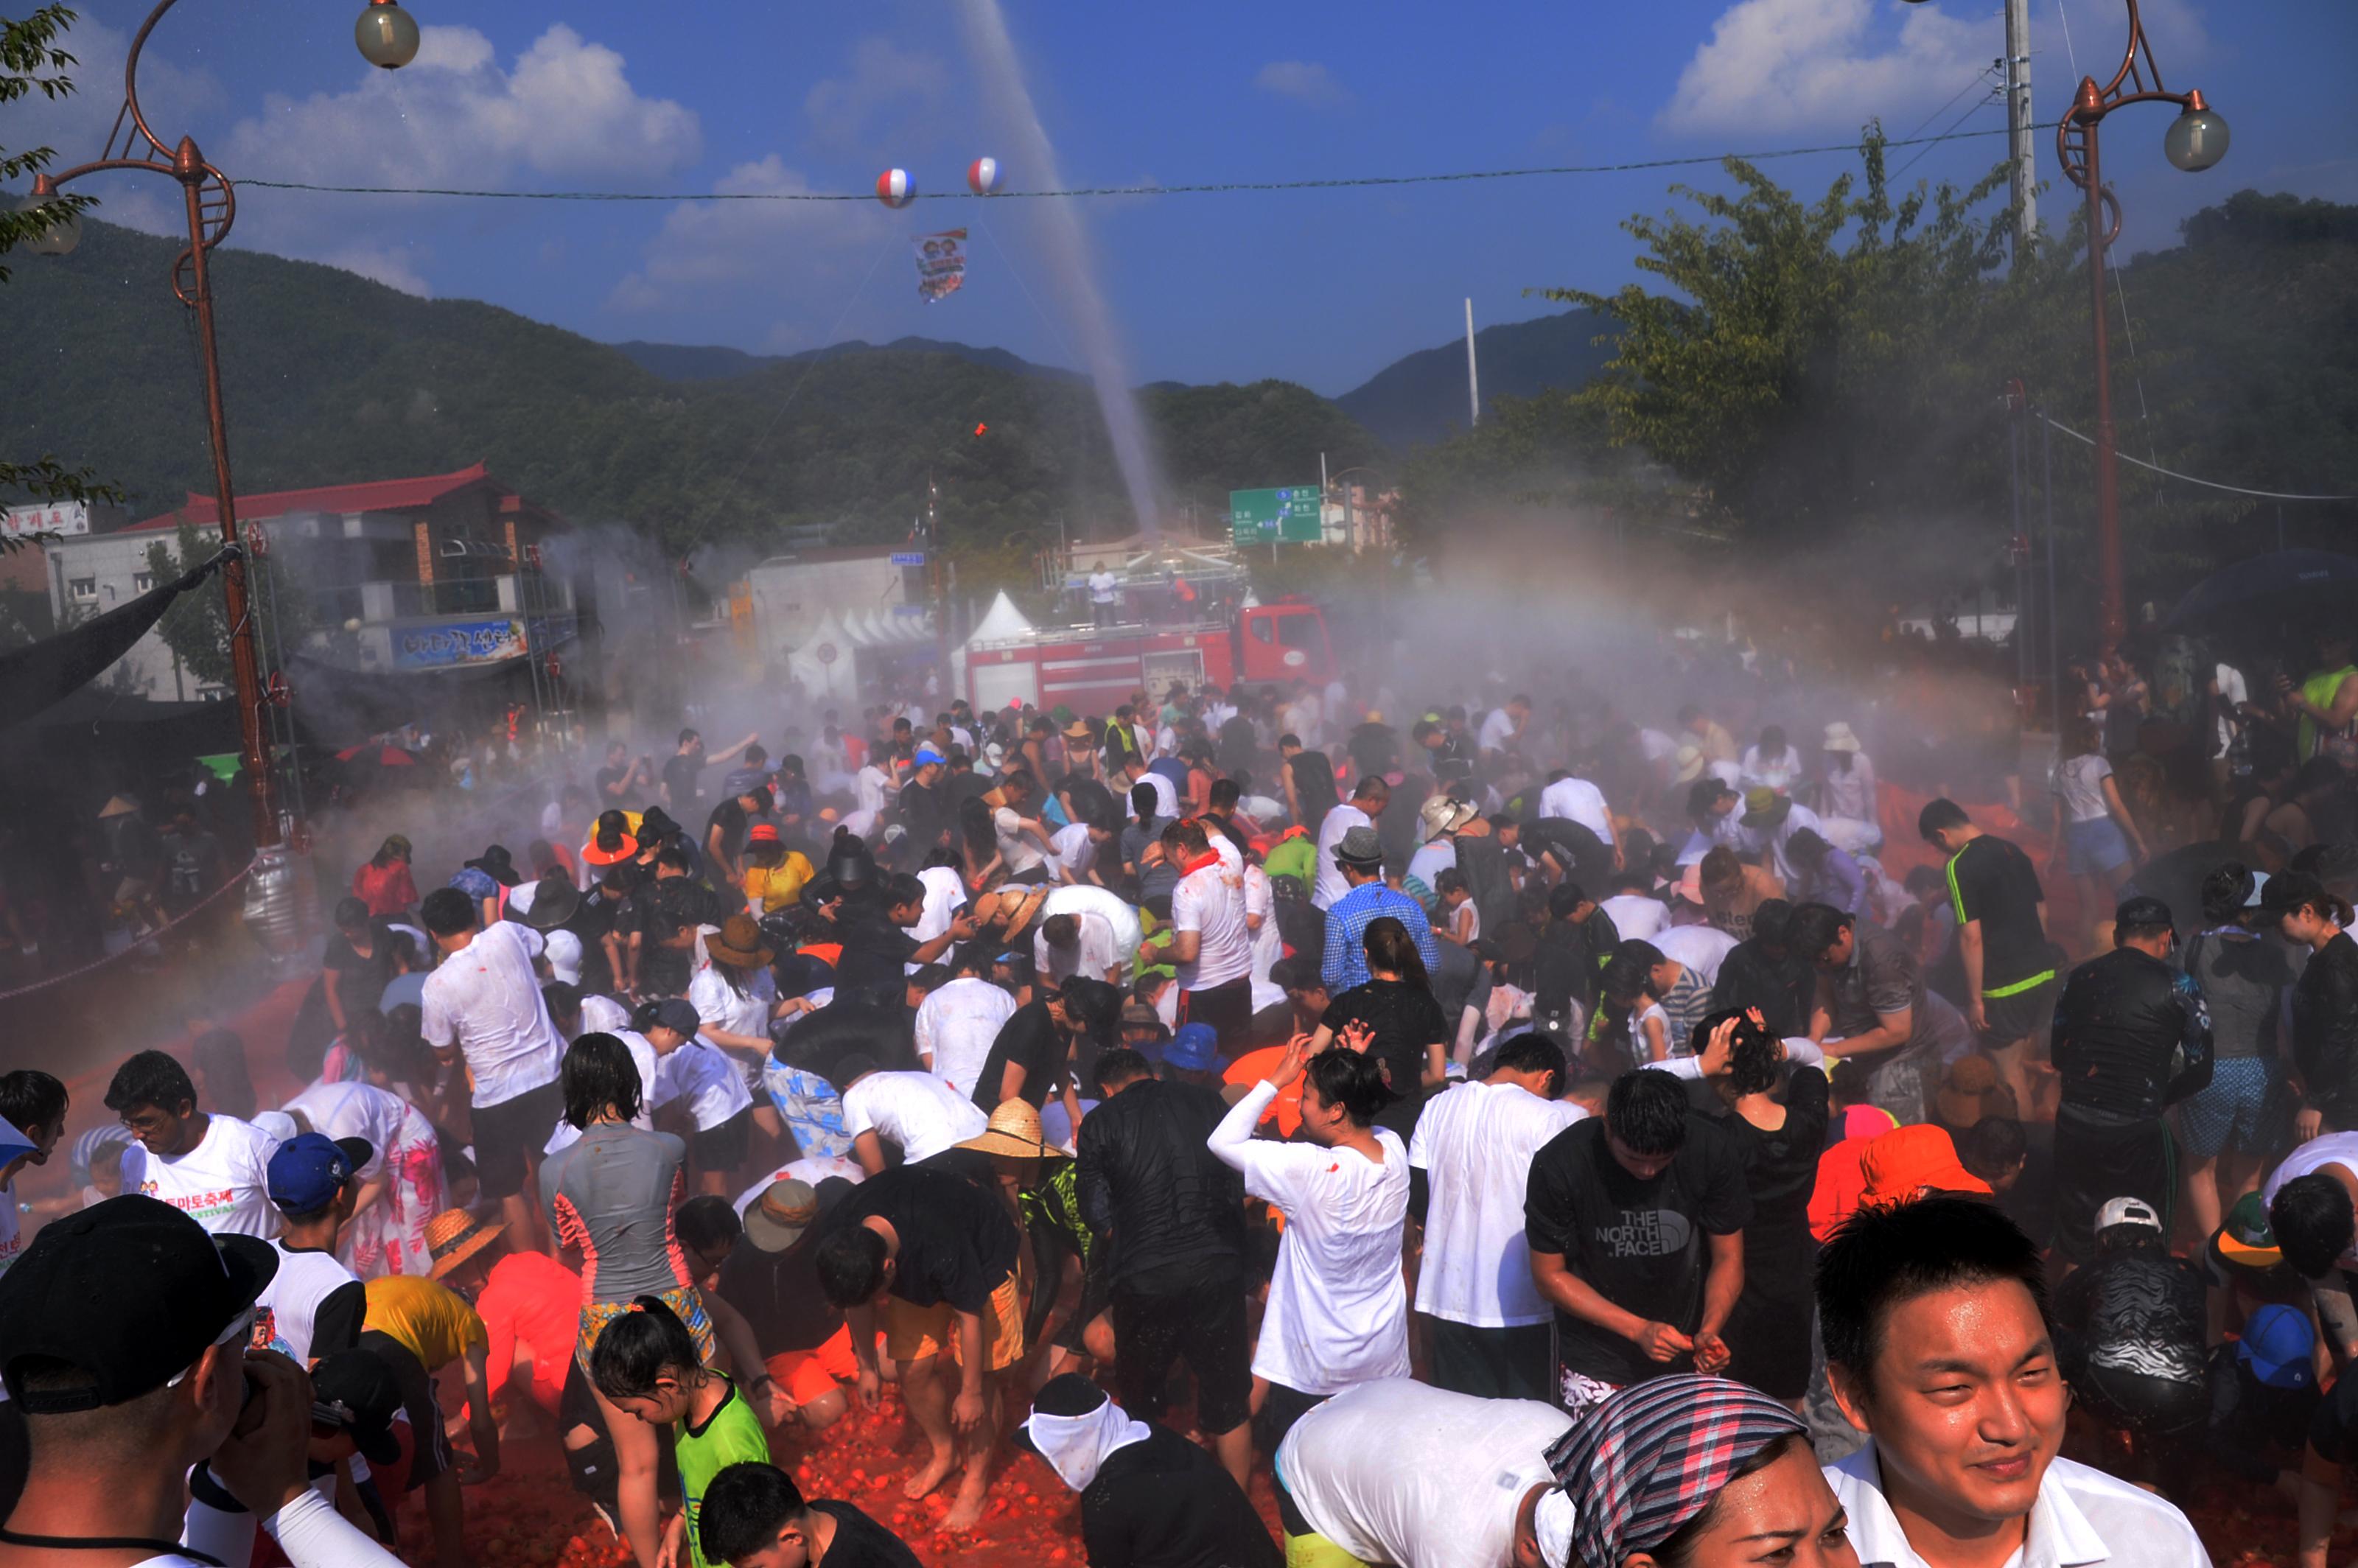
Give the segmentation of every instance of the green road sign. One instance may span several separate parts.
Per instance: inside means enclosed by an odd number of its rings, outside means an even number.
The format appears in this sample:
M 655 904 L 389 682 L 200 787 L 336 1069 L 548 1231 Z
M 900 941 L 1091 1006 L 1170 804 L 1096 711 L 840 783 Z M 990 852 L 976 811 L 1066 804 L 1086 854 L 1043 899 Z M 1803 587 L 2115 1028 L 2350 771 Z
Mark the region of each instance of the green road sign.
M 1237 546 L 1321 542 L 1323 535 L 1319 488 L 1307 486 L 1231 492 L 1232 540 Z

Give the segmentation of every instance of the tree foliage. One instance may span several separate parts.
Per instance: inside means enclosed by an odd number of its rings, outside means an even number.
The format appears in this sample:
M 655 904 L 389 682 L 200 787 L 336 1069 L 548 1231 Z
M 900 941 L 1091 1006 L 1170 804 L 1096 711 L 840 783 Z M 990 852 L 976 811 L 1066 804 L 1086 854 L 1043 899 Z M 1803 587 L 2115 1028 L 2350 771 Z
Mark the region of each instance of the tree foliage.
M 54 44 L 75 17 L 72 10 L 50 4 L 18 20 L 0 16 L 0 109 L 37 92 L 53 102 L 75 91 L 69 70 L 77 60 Z M 20 495 L 39 502 L 121 502 L 120 489 L 99 480 L 89 467 L 70 467 L 50 453 L 26 461 L 0 457 L 0 504 Z M 0 203 L 0 257 L 95 204 L 81 193 L 65 193 L 28 210 Z M 0 187 L 37 174 L 54 160 L 54 150 L 45 146 L 13 152 L 0 146 Z M 0 537 L 0 549 L 16 550 L 31 542 L 25 537 Z M 0 285 L 10 281 L 10 268 L 0 261 Z

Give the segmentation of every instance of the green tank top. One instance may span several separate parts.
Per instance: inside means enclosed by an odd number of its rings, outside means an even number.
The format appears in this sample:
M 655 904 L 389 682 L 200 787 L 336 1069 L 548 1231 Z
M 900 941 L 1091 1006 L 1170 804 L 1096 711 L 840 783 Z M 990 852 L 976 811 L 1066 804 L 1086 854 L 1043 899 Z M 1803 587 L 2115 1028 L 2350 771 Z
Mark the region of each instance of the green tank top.
M 712 1480 L 723 1469 L 735 1463 L 771 1463 L 771 1450 L 762 1422 L 730 1379 L 730 1385 L 726 1397 L 700 1429 L 683 1420 L 676 1428 L 676 1455 L 686 1515 L 685 1531 L 694 1568 L 714 1568 L 704 1554 L 700 1536 L 701 1502 Z

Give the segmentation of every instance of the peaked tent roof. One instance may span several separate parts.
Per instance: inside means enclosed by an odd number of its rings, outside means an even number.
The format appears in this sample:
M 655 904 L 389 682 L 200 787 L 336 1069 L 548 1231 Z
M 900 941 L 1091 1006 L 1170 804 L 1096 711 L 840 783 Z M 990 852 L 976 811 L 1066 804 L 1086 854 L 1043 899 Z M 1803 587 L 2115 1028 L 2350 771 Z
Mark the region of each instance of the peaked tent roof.
M 997 595 L 985 615 L 969 634 L 969 643 L 982 643 L 1019 638 L 1032 634 L 1036 628 L 1015 606 L 1006 591 L 1002 589 Z

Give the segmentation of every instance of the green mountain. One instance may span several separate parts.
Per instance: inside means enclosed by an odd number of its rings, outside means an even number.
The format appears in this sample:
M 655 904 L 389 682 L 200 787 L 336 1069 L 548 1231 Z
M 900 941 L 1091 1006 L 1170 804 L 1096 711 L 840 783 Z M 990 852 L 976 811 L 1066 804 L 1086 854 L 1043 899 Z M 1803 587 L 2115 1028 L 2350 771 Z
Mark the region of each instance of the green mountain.
M 626 351 L 476 301 L 418 299 L 339 270 L 246 251 L 222 251 L 213 266 L 231 454 L 241 490 L 256 492 L 441 471 L 484 460 L 502 479 L 579 522 L 623 521 L 652 534 L 675 556 L 708 543 L 763 547 L 785 528 L 827 525 L 844 541 L 902 537 L 935 481 L 949 546 L 988 579 L 1028 576 L 1030 555 L 1065 527 L 1075 538 L 1121 535 L 1134 526 L 1091 391 L 1081 380 L 957 346 L 914 343 L 748 363 L 725 378 L 666 379 Z M 132 492 L 135 514 L 152 515 L 211 485 L 191 319 L 169 292 L 174 243 L 87 221 L 81 248 L 62 261 L 26 256 L 0 292 L 0 327 L 13 373 L 0 380 L 0 449 L 85 464 Z M 1298 385 L 1271 381 L 1143 393 L 1176 505 L 1223 509 L 1228 489 L 1290 482 L 1314 471 L 1322 450 L 1337 468 L 1379 458 L 1379 441 L 1332 404 Z
M 1475 335 L 1478 380 L 1485 413 L 1492 412 L 1498 397 L 1530 398 L 1544 392 L 1574 390 L 1591 378 L 1611 356 L 1610 347 L 1595 342 L 1610 323 L 1589 309 L 1574 309 L 1478 330 Z M 1462 338 L 1403 357 L 1335 401 L 1338 406 L 1387 443 L 1398 448 L 1433 442 L 1466 427 L 1470 409 L 1465 345 Z

